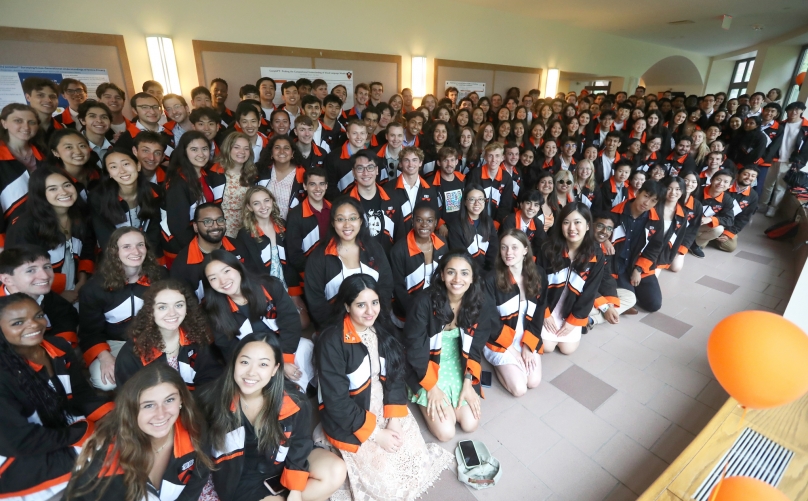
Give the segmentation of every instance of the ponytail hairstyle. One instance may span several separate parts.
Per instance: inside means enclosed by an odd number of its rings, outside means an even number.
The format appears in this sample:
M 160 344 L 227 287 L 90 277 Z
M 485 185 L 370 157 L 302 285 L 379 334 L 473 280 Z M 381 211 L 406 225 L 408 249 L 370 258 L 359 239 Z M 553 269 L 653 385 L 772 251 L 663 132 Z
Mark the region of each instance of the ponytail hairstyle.
M 103 162 L 102 180 L 94 191 L 94 195 L 97 194 L 100 202 L 100 216 L 109 223 L 116 226 L 126 221 L 126 215 L 120 204 L 118 183 L 108 175 L 107 166 L 108 161 L 113 154 L 124 154 L 137 165 L 138 161 L 130 151 L 116 149 L 108 152 Z M 136 198 L 138 211 L 138 220 L 145 221 L 155 219 L 160 215 L 159 200 L 155 195 L 148 177 L 141 172 L 137 172 L 137 194 Z
M 209 428 L 208 437 L 214 449 L 223 451 L 227 435 L 241 426 L 243 416 L 239 400 L 240 391 L 235 379 L 235 368 L 241 353 L 247 344 L 255 342 L 265 343 L 272 349 L 278 369 L 275 374 L 262 389 L 263 406 L 256 417 L 254 427 L 258 441 L 258 450 L 263 453 L 273 452 L 286 438 L 279 419 L 285 394 L 305 412 L 310 412 L 299 391 L 290 388 L 286 389 L 284 379 L 284 360 L 278 337 L 272 333 L 250 333 L 240 340 L 229 358 L 226 368 L 216 381 L 202 390 L 200 401 L 205 412 Z
M 190 143 L 195 140 L 204 140 L 208 145 L 210 143 L 206 136 L 200 131 L 187 131 L 181 137 L 177 146 L 173 151 L 170 161 L 169 167 L 166 174 L 166 188 L 169 184 L 179 182 L 182 178 L 186 183 L 190 192 L 192 201 L 198 201 L 203 199 L 203 193 L 199 177 L 194 166 L 188 158 L 187 149 Z M 211 161 L 208 161 L 208 167 Z
M 517 228 L 511 228 L 504 231 L 500 236 L 500 243 L 506 237 L 510 236 L 514 238 L 527 249 L 527 253 L 524 257 L 522 267 L 523 286 L 525 290 L 525 294 L 526 298 L 537 298 L 541 293 L 541 279 L 535 264 L 531 246 L 525 233 Z M 496 287 L 502 292 L 507 292 L 511 287 L 510 271 L 507 265 L 503 261 L 500 254 L 495 261 Z M 535 192 L 540 196 L 539 192 Z
M 16 352 L 3 333 L 0 337 L 0 370 L 8 374 L 25 396 L 27 401 L 33 405 L 42 424 L 46 428 L 67 428 L 68 424 L 66 409 L 67 403 L 65 396 L 58 392 L 29 365 L 28 361 Z M 4 315 L 7 308 L 25 302 L 32 303 L 42 316 L 43 328 L 46 324 L 46 320 L 39 306 L 34 299 L 23 293 L 16 293 L 6 296 L 0 297 L 0 318 Z
M 197 467 L 192 470 L 191 475 L 199 475 L 200 470 L 210 469 L 213 465 L 207 448 L 203 445 L 204 419 L 179 372 L 168 365 L 154 363 L 142 368 L 118 390 L 114 408 L 104 419 L 97 422 L 95 431 L 85 443 L 78 458 L 65 494 L 65 501 L 90 495 L 95 499 L 102 499 L 117 469 L 122 470 L 123 483 L 126 487 L 126 494 L 123 501 L 139 501 L 148 497 L 147 484 L 154 459 L 150 436 L 143 432 L 138 425 L 138 417 L 140 410 L 140 398 L 143 392 L 163 383 L 173 385 L 180 397 L 181 405 L 177 419 L 188 433 L 194 450 Z M 89 465 L 99 465 L 99 471 Z M 207 468 L 199 469 L 200 464 Z
M 445 325 L 450 323 L 455 316 L 449 303 L 448 292 L 443 278 L 443 274 L 449 262 L 456 258 L 464 260 L 470 265 L 473 275 L 471 284 L 462 299 L 457 314 L 457 326 L 466 329 L 473 327 L 477 322 L 483 306 L 484 293 L 482 288 L 479 268 L 466 250 L 450 250 L 440 260 L 438 266 L 432 274 L 430 286 L 426 291 L 430 296 L 433 314 L 440 323 Z
M 564 266 L 563 257 L 568 251 L 567 243 L 562 231 L 563 220 L 574 212 L 578 212 L 586 221 L 590 229 L 584 234 L 582 242 L 574 259 L 571 263 L 571 267 L 578 272 L 582 272 L 596 252 L 596 243 L 592 234 L 592 217 L 590 209 L 584 204 L 580 202 L 568 202 L 556 217 L 556 221 L 550 231 L 548 239 L 543 243 L 542 250 L 546 259 L 554 271 L 561 270 Z

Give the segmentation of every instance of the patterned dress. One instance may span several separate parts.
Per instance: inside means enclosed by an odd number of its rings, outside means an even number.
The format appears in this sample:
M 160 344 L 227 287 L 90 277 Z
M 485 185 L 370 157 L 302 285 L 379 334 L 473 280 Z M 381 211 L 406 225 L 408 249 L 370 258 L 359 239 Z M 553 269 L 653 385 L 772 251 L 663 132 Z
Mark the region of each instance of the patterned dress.
M 230 174 L 229 171 L 226 175 L 226 184 L 221 205 L 226 221 L 226 236 L 229 238 L 235 238 L 239 230 L 242 226 L 242 207 L 245 195 L 248 188 L 240 185 L 240 174 Z

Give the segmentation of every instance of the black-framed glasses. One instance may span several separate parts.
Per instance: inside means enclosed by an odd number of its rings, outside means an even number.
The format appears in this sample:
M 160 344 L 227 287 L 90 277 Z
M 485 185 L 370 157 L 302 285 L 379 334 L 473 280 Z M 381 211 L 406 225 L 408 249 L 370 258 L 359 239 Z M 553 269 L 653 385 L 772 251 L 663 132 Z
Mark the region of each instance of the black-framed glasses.
M 572 185 L 573 183 L 573 181 L 569 180 L 558 180 L 557 183 L 559 184 Z
M 215 224 L 219 226 L 224 226 L 226 223 L 226 217 L 221 217 L 216 219 L 206 218 L 196 222 L 201 224 L 207 228 L 211 227 Z

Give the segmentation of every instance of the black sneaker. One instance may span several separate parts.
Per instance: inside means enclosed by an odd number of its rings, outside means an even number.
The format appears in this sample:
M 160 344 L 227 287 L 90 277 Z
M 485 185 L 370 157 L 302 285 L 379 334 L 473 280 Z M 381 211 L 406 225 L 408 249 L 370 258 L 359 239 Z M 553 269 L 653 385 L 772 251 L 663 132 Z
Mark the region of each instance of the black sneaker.
M 593 329 L 594 329 L 595 323 L 593 318 L 592 317 L 588 317 L 588 321 L 587 326 L 586 326 L 582 328 L 582 334 L 586 334 Z
M 698 258 L 704 258 L 705 256 L 702 247 L 699 246 L 694 243 L 689 249 L 689 253 L 697 257 Z

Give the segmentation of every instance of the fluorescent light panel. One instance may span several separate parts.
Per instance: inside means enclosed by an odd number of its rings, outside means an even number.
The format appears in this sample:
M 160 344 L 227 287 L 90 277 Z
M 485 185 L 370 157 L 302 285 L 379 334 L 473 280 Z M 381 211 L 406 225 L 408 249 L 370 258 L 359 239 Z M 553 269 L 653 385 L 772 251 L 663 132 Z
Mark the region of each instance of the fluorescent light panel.
M 426 57 L 416 56 L 412 58 L 412 79 L 411 85 L 413 96 L 418 98 L 423 97 L 426 93 L 426 64 L 427 62 Z
M 163 86 L 165 93 L 169 93 L 182 94 L 176 60 L 172 39 L 167 37 L 152 36 L 146 38 L 147 46 L 154 80 L 158 81 Z
M 560 75 L 560 70 L 558 69 L 552 68 L 548 70 L 546 83 L 545 90 L 545 97 L 554 98 L 558 90 L 558 87 Z

